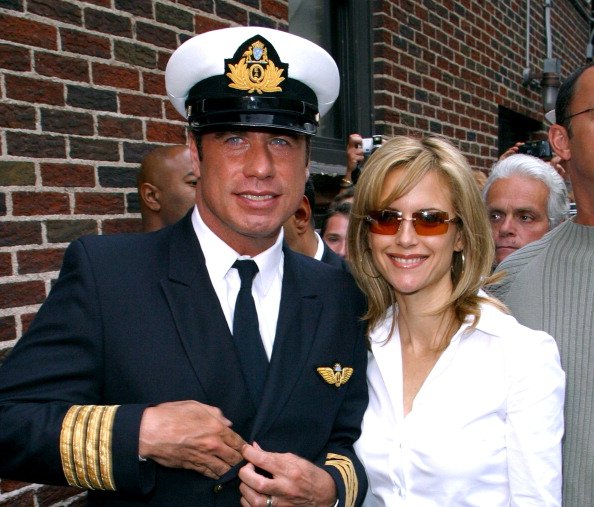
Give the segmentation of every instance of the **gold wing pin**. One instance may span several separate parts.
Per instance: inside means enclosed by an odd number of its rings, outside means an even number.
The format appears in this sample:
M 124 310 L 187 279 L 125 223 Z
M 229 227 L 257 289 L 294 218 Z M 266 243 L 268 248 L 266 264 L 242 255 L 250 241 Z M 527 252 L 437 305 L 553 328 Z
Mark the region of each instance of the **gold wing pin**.
M 353 373 L 353 368 L 349 367 L 342 367 L 339 363 L 335 363 L 333 367 L 321 367 L 317 368 L 317 371 L 324 380 L 329 384 L 334 385 L 338 387 L 345 384 L 349 380 Z

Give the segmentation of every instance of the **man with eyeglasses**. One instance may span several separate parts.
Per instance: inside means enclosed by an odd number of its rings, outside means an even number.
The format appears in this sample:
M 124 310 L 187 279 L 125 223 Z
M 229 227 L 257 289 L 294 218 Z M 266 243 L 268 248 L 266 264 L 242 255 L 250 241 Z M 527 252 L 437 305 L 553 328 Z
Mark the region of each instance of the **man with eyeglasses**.
M 507 257 L 497 268 L 496 272 L 507 272 L 507 277 L 492 292 L 505 302 L 518 320 L 529 327 L 544 330 L 556 338 L 559 348 L 563 367 L 567 375 L 567 389 L 565 411 L 565 432 L 563 452 L 563 507 L 594 507 L 594 237 L 594 105 L 594 64 L 589 64 L 572 73 L 560 88 L 548 139 L 554 151 L 564 162 L 572 184 L 577 208 L 575 217 L 561 224 L 541 238 Z

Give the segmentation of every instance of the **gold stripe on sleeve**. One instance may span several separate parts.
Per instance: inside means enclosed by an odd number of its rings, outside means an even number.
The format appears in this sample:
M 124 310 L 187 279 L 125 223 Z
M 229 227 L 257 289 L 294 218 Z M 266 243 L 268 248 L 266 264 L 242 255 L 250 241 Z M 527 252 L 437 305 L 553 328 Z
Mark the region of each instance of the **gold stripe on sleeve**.
M 345 485 L 345 507 L 354 507 L 358 492 L 358 479 L 356 475 L 354 466 L 351 460 L 346 456 L 328 452 L 325 464 L 327 466 L 334 466 L 339 472 Z
M 81 405 L 73 405 L 67 412 L 62 423 L 60 438 L 60 452 L 62 467 L 65 477 L 69 485 L 80 488 L 82 487 L 76 476 L 74 460 L 72 449 L 72 444 L 75 420 L 76 420 L 78 413 L 82 407 Z
M 99 456 L 101 481 L 104 485 L 104 489 L 115 491 L 116 489 L 113 476 L 112 453 L 112 434 L 115 415 L 119 405 L 109 406 L 103 411 L 100 425 L 99 436 Z
M 79 483 L 85 488 L 89 489 L 93 489 L 93 488 L 88 478 L 86 467 L 86 443 L 87 429 L 89 417 L 95 406 L 93 405 L 84 405 L 78 413 L 75 423 L 73 434 L 72 450 L 74 458 L 75 470 Z
M 99 452 L 99 443 L 100 425 L 103 413 L 107 407 L 104 406 L 97 406 L 93 408 L 88 420 L 86 439 L 86 450 L 85 454 L 87 475 L 92 488 L 101 490 L 105 489 L 101 479 Z

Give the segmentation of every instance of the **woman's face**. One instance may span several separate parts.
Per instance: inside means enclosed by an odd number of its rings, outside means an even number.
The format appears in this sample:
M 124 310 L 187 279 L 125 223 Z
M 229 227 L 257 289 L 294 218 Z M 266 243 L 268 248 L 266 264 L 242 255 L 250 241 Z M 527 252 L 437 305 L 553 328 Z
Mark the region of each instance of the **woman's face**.
M 446 233 L 432 236 L 420 235 L 414 230 L 413 221 L 403 220 L 396 235 L 383 235 L 370 232 L 369 241 L 374 264 L 381 274 L 395 290 L 397 299 L 413 295 L 420 296 L 437 304 L 443 303 L 452 293 L 451 269 L 453 252 L 462 250 L 463 245 L 460 234 L 455 224 L 449 224 Z M 415 211 L 446 211 L 450 219 L 455 217 L 451 194 L 447 181 L 436 172 L 430 172 L 421 179 L 419 183 L 406 194 L 390 203 L 387 209 L 400 212 L 405 219 L 410 219 Z M 382 200 L 387 197 L 405 172 L 406 168 L 393 170 L 386 178 L 382 194 Z

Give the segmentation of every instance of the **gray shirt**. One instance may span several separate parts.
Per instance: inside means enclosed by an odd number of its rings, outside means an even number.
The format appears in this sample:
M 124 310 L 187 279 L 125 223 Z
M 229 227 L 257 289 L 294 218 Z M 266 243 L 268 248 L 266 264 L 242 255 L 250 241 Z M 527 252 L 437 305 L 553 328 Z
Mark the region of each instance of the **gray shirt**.
M 497 268 L 497 272 L 504 271 L 508 274 L 504 281 L 489 291 L 507 305 L 515 317 L 523 324 L 534 329 L 543 330 L 555 337 L 559 348 L 563 368 L 567 376 L 567 387 L 565 411 L 565 432 L 563 452 L 563 507 L 594 507 L 594 227 L 579 225 L 568 220 L 551 231 L 542 238 L 528 245 L 506 258 Z

